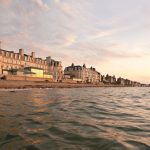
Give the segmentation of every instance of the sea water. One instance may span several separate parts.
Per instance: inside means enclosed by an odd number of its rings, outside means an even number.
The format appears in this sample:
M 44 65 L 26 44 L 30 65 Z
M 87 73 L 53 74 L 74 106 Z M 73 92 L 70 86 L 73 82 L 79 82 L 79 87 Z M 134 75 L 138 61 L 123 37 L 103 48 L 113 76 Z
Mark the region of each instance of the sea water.
M 54 89 L 40 89 L 18 90 L 0 90 L 0 150 L 150 150 L 150 88 L 137 88 L 133 87 L 127 88 L 123 87 L 121 88 L 88 88 Z

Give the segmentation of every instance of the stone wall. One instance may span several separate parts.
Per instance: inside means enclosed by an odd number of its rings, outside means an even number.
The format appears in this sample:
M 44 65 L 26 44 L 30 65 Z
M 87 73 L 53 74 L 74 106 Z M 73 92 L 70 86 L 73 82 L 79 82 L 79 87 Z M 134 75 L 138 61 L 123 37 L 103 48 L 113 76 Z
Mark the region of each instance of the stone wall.
M 63 79 L 62 82 L 65 83 L 77 83 L 77 81 L 70 79 Z

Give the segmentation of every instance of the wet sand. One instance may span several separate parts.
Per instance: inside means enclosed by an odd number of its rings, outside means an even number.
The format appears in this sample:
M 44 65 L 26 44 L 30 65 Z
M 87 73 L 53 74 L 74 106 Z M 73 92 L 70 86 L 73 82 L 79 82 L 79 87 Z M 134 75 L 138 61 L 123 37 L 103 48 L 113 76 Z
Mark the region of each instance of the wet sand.
M 90 87 L 116 87 L 116 85 L 107 85 L 100 83 L 102 84 L 89 84 L 73 83 L 64 83 L 48 82 L 41 82 L 35 81 L 37 82 L 33 81 L 12 81 L 0 80 L 0 89 L 19 89 L 34 88 L 75 88 Z

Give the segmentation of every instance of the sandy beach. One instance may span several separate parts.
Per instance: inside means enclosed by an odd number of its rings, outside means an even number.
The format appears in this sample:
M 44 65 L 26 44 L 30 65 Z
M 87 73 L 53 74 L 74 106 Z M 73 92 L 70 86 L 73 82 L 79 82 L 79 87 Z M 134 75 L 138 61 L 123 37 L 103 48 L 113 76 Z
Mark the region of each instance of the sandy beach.
M 96 84 L 81 84 L 77 83 L 79 84 L 75 83 L 60 83 L 50 82 L 46 82 L 30 81 L 12 81 L 0 80 L 0 89 L 19 89 L 34 88 L 75 88 L 90 87 L 116 87 L 116 85 L 112 85 Z

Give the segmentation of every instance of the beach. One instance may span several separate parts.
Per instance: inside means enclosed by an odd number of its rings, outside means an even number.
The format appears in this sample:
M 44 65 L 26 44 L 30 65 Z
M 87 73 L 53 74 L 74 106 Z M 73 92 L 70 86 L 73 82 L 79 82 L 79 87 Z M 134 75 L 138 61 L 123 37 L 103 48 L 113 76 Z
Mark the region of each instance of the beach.
M 90 87 L 117 87 L 120 85 L 111 85 L 101 84 L 103 83 L 99 84 L 91 84 L 75 83 L 63 83 L 53 82 L 31 81 L 14 81 L 0 80 L 0 89 L 20 89 L 35 88 L 75 88 Z

